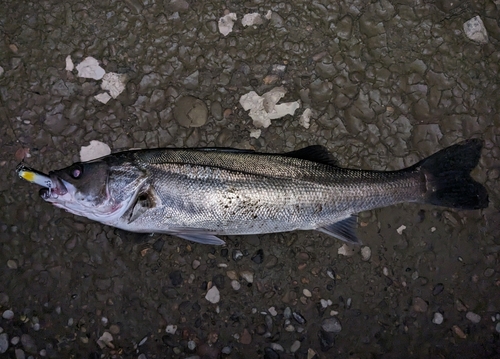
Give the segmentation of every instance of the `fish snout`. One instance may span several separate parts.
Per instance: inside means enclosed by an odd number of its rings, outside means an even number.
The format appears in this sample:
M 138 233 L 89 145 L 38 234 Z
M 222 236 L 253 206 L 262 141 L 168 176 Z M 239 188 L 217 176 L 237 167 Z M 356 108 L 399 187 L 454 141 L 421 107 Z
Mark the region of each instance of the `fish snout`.
M 63 180 L 56 175 L 52 172 L 49 172 L 49 176 L 51 181 L 51 186 L 48 188 L 43 188 L 39 190 L 39 194 L 41 198 L 45 200 L 54 199 L 64 195 L 68 193 L 68 190 Z

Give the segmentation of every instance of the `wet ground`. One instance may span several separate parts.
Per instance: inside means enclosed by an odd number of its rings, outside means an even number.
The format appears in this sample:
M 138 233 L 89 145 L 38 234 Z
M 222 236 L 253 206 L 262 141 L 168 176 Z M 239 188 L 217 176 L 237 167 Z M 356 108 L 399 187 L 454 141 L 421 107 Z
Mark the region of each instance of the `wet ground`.
M 4 1 L 0 7 L 0 141 L 1 145 L 0 172 L 0 351 L 5 358 L 377 358 L 500 358 L 500 190 L 498 184 L 500 173 L 500 3 L 496 1 L 270 1 L 229 2 L 129 0 L 121 1 Z M 360 214 L 358 234 L 366 246 L 339 254 L 341 242 L 315 232 L 303 232 L 228 238 L 226 247 L 205 246 L 166 236 L 131 235 L 69 214 L 42 202 L 35 185 L 17 179 L 14 169 L 23 157 L 28 165 L 43 171 L 64 167 L 79 159 L 80 148 L 95 139 L 108 144 L 114 151 L 132 148 L 215 146 L 250 148 L 267 152 L 285 152 L 311 144 L 325 144 L 345 167 L 385 170 L 399 169 L 455 142 L 477 136 L 485 142 L 480 164 L 473 174 L 489 190 L 490 206 L 485 210 L 464 212 L 413 204 L 405 204 Z M 288 91 L 283 101 L 302 101 L 295 115 L 275 120 L 255 138 L 249 136 L 254 124 L 238 102 L 241 96 L 254 89 L 259 95 L 281 84 Z M 93 97 L 101 92 L 100 81 L 77 77 L 77 72 L 64 70 L 68 54 L 76 65 L 89 55 L 97 59 L 105 71 L 127 74 L 126 91 L 104 105 Z M 208 107 L 208 117 L 200 127 L 184 127 L 172 116 L 177 102 L 185 94 L 199 99 Z M 479 14 L 490 36 L 486 45 L 474 42 L 464 36 L 463 23 Z M 219 32 L 218 19 L 230 11 L 238 15 L 232 32 L 225 36 Z M 261 24 L 244 28 L 241 21 L 244 14 L 256 12 L 263 16 Z M 307 129 L 298 123 L 305 108 L 312 109 L 311 126 Z M 211 287 L 217 287 L 221 299 L 215 305 L 204 298 Z

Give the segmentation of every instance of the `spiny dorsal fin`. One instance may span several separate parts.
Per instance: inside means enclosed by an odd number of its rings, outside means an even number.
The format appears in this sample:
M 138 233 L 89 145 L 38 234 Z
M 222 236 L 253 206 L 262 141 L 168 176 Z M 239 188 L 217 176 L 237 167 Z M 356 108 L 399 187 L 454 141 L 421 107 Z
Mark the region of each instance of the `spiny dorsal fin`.
M 283 154 L 284 156 L 296 158 L 329 165 L 334 166 L 338 166 L 337 161 L 325 147 L 320 145 L 313 145 L 294 151 L 288 152 Z

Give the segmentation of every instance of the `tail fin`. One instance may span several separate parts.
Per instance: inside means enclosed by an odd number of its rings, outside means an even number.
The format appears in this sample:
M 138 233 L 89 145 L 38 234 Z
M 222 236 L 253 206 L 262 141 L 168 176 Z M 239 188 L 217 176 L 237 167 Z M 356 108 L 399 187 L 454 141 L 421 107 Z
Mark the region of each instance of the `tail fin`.
M 461 209 L 479 209 L 488 207 L 488 195 L 485 187 L 471 178 L 470 173 L 476 166 L 479 160 L 483 142 L 479 139 L 467 140 L 444 149 L 417 163 L 414 167 L 419 168 L 425 180 L 425 187 L 424 202 L 436 205 Z

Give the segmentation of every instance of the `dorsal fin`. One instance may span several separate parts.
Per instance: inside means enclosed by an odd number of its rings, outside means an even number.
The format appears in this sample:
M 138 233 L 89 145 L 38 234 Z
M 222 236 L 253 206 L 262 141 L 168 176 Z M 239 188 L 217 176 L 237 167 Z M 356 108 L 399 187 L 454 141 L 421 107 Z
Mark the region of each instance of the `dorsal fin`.
M 296 158 L 329 165 L 334 166 L 338 166 L 337 161 L 325 147 L 320 145 L 313 145 L 294 151 L 288 152 L 283 154 L 284 156 Z

